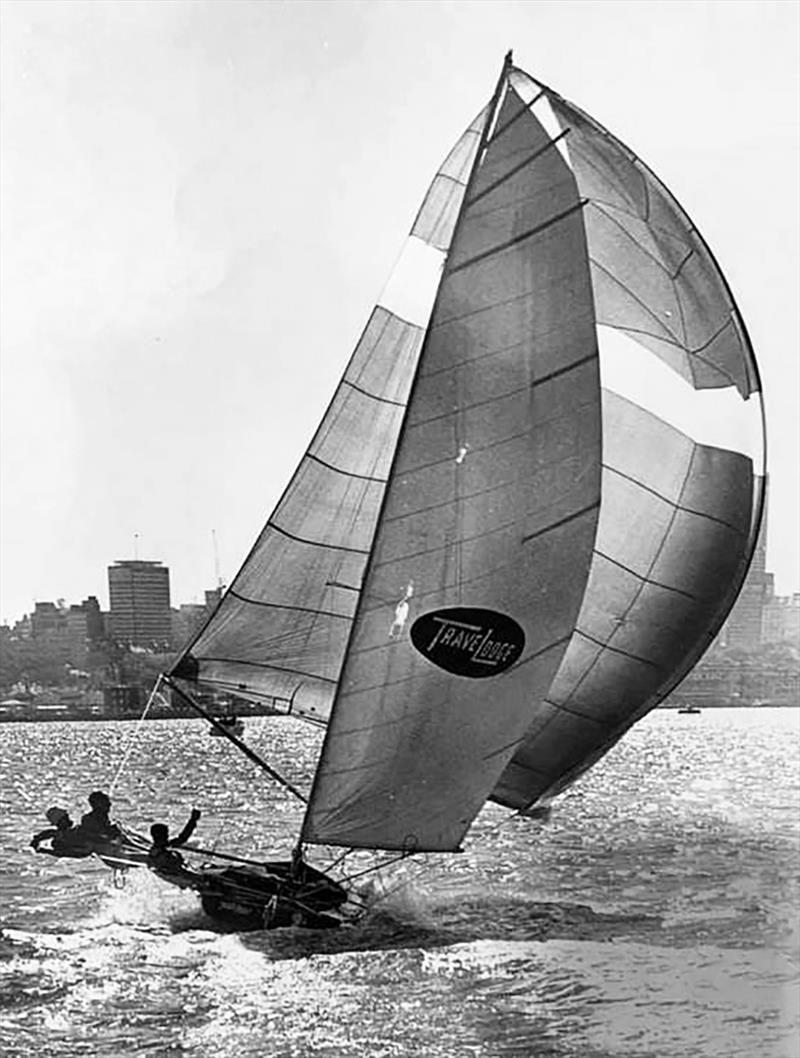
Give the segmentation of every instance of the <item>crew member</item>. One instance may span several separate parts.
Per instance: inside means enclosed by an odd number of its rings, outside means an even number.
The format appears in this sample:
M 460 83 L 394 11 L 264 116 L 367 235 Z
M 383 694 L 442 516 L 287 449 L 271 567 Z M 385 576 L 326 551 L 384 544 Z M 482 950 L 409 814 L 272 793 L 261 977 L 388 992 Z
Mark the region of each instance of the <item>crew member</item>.
M 110 820 L 109 816 L 111 801 L 107 794 L 102 791 L 94 791 L 89 795 L 88 800 L 91 811 L 83 815 L 78 829 L 86 839 L 97 841 L 112 841 L 121 839 L 123 835 L 119 827 Z
M 88 847 L 71 819 L 67 810 L 54 806 L 47 810 L 46 816 L 52 827 L 39 831 L 31 840 L 30 845 L 36 852 L 63 857 L 81 858 L 91 855 L 92 849 Z M 50 842 L 50 848 L 40 848 L 41 844 L 46 841 Z
M 201 816 L 200 810 L 194 808 L 187 823 L 176 838 L 170 838 L 168 826 L 161 823 L 153 824 L 150 829 L 152 844 L 147 857 L 148 866 L 155 872 L 174 884 L 184 883 L 191 886 L 200 877 L 185 867 L 183 857 L 175 850 L 185 844 L 193 833 Z

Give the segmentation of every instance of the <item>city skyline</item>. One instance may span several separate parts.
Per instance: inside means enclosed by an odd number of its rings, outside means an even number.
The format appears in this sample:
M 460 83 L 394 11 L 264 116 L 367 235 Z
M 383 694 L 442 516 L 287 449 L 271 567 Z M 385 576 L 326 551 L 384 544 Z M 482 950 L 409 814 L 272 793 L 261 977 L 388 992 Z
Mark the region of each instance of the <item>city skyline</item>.
M 219 575 L 230 583 L 310 440 L 443 154 L 486 100 L 504 53 L 513 44 L 517 61 L 598 116 L 658 170 L 697 222 L 727 275 L 753 340 L 764 380 L 771 489 L 767 561 L 781 596 L 800 589 L 798 452 L 797 185 L 797 7 L 790 5 L 469 4 L 449 19 L 446 5 L 316 6 L 312 14 L 279 5 L 250 5 L 245 20 L 235 5 L 6 5 L 3 16 L 3 244 L 0 619 L 12 621 L 40 598 L 106 594 L 102 570 L 122 554 L 168 563 L 176 597 L 196 600 Z M 580 7 L 582 32 L 574 34 L 574 12 Z M 542 45 L 569 39 L 568 50 Z

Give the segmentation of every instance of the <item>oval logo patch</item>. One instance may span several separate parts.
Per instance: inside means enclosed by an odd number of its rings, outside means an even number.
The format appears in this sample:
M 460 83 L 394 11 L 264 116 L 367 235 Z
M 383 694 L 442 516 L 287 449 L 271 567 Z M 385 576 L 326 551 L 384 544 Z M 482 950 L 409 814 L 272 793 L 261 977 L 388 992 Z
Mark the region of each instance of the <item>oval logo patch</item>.
M 508 669 L 521 655 L 525 642 L 524 630 L 511 617 L 491 610 L 476 608 L 455 607 L 429 612 L 417 618 L 410 630 L 411 642 L 421 654 L 439 667 L 453 674 L 474 678 L 483 678 L 496 675 Z

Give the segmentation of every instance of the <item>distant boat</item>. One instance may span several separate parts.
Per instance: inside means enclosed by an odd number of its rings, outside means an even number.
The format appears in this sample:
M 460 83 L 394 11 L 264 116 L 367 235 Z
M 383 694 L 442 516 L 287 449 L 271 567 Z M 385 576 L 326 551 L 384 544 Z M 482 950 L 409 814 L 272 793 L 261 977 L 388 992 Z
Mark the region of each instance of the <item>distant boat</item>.
M 693 705 L 681 706 L 677 711 L 682 714 L 690 714 L 692 715 L 701 713 L 701 709 L 698 707 Z
M 584 112 L 513 65 L 509 53 L 491 99 L 447 156 L 424 199 L 407 244 L 297 470 L 220 603 L 163 679 L 178 698 L 220 727 L 202 703 L 203 692 L 234 695 L 326 728 L 310 785 L 300 790 L 238 738 L 237 748 L 306 805 L 291 860 L 264 861 L 211 852 L 237 866 L 160 874 L 168 883 L 195 889 L 209 914 L 259 926 L 336 925 L 357 893 L 344 861 L 351 849 L 386 852 L 385 863 L 424 852 L 456 853 L 480 810 L 489 799 L 523 816 L 537 816 L 681 682 L 711 644 L 735 601 L 753 553 L 764 503 L 763 420 L 758 372 L 742 318 L 711 252 L 676 199 L 638 157 Z M 333 849 L 341 884 L 304 862 L 310 846 Z M 734 424 L 745 438 L 709 433 Z
M 225 737 L 226 733 L 231 734 L 239 738 L 243 736 L 245 729 L 245 725 L 243 720 L 234 716 L 215 717 L 216 725 L 211 728 L 210 735 L 216 737 Z M 219 730 L 223 728 L 226 730 Z

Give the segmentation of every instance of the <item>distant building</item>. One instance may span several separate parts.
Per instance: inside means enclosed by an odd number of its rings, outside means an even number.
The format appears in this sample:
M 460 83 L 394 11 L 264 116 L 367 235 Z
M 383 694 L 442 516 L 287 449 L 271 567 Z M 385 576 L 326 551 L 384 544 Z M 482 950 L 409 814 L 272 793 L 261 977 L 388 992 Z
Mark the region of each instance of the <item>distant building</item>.
M 48 601 L 35 603 L 34 611 L 30 616 L 30 637 L 37 646 L 47 650 L 65 664 L 79 670 L 85 666 L 90 646 L 103 636 L 103 620 L 97 599 L 92 596 L 80 603 L 67 607 L 61 599 L 56 603 Z
M 758 648 L 764 640 L 764 620 L 765 610 L 772 597 L 774 579 L 772 574 L 766 572 L 766 527 L 767 519 L 765 509 L 753 558 L 740 593 L 719 635 L 719 641 L 728 647 L 740 647 L 750 650 Z
M 121 560 L 108 567 L 109 599 L 109 619 L 111 635 L 118 643 L 154 649 L 168 649 L 171 645 L 171 622 L 169 569 L 157 561 Z
M 204 604 L 182 604 L 178 609 L 172 611 L 172 631 L 173 643 L 176 649 L 182 649 L 199 629 L 208 616 L 208 610 Z
M 221 585 L 215 588 L 205 591 L 205 603 L 206 609 L 209 614 L 218 606 L 224 593 L 225 588 Z
M 174 648 L 179 650 L 183 649 L 191 639 L 195 636 L 211 614 L 219 604 L 224 590 L 221 586 L 204 592 L 205 603 L 182 604 L 178 609 L 172 611 L 172 631 Z
M 763 638 L 766 643 L 788 642 L 800 649 L 800 593 L 795 593 L 791 596 L 773 596 L 765 606 L 764 617 Z

